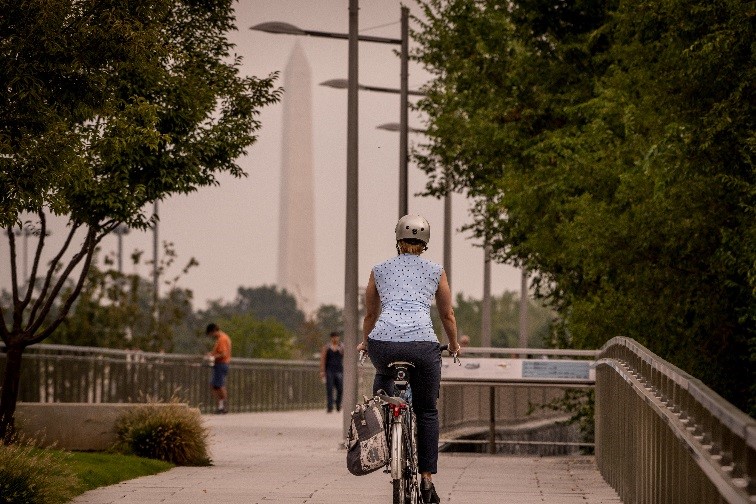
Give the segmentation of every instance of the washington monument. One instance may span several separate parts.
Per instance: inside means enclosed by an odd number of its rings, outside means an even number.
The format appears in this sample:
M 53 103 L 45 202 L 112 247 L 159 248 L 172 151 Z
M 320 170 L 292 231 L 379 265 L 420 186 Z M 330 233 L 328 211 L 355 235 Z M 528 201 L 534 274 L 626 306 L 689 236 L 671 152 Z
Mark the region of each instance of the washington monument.
M 296 297 L 299 308 L 309 316 L 318 308 L 315 296 L 315 243 L 312 120 L 311 74 L 309 64 L 300 44 L 296 43 L 283 74 L 283 127 L 279 235 L 278 286 L 288 291 Z

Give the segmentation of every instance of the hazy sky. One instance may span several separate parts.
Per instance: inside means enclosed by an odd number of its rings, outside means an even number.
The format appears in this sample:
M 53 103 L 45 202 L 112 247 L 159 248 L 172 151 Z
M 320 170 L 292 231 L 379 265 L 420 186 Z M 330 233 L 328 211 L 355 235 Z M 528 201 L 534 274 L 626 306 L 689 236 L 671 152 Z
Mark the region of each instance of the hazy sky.
M 178 285 L 194 290 L 195 308 L 203 308 L 210 299 L 232 300 L 239 286 L 251 287 L 276 283 L 279 185 L 282 144 L 282 107 L 280 103 L 262 110 L 259 138 L 239 163 L 250 176 L 241 180 L 223 176 L 219 187 L 205 188 L 188 196 L 177 196 L 160 203 L 160 240 L 173 242 L 182 265 L 193 256 L 200 262 Z M 242 0 L 236 4 L 238 31 L 231 36 L 244 60 L 243 71 L 249 75 L 264 76 L 284 69 L 296 41 L 300 42 L 311 66 L 312 82 L 317 288 L 317 303 L 343 305 L 345 213 L 346 123 L 347 92 L 317 85 L 327 79 L 347 77 L 347 41 L 268 34 L 249 30 L 249 26 L 268 21 L 284 21 L 306 29 L 346 33 L 348 29 L 348 0 Z M 379 124 L 399 121 L 399 95 L 361 92 L 359 98 L 359 257 L 361 285 L 366 285 L 371 266 L 395 254 L 393 233 L 398 211 L 398 133 L 375 129 Z M 470 221 L 468 204 L 462 195 L 453 195 L 452 291 L 482 297 L 483 253 L 474 240 L 458 229 Z M 360 83 L 393 88 L 399 88 L 399 59 L 391 45 L 359 43 Z M 409 212 L 423 214 L 431 224 L 431 240 L 425 257 L 442 264 L 443 200 L 413 196 L 424 189 L 424 172 L 409 164 Z M 360 33 L 398 38 L 401 1 L 395 0 L 362 0 L 360 4 Z M 492 265 L 492 292 L 519 291 L 519 271 L 507 265 Z M 124 237 L 124 254 L 139 248 L 152 257 L 152 233 L 134 232 Z M 419 65 L 410 62 L 409 89 L 417 89 L 430 78 Z M 9 289 L 7 242 L 0 245 L 0 287 Z M 52 222 L 50 244 L 65 233 L 63 221 Z M 102 241 L 105 252 L 116 249 L 115 235 Z M 410 127 L 423 128 L 422 118 L 410 113 Z M 151 272 L 148 265 L 136 270 L 146 276 Z M 133 265 L 124 261 L 126 273 L 135 272 Z M 410 1 L 411 12 L 419 15 L 419 8 Z M 411 134 L 410 143 L 423 141 Z

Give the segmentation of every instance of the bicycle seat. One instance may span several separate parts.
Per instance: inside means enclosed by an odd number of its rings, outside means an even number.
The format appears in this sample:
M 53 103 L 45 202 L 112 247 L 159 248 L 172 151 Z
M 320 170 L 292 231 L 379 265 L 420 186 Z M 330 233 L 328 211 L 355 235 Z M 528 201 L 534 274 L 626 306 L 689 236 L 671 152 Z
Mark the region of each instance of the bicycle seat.
M 416 367 L 413 363 L 405 361 L 396 361 L 389 364 L 388 367 L 393 367 L 397 368 L 404 367 L 402 368 L 412 367 Z

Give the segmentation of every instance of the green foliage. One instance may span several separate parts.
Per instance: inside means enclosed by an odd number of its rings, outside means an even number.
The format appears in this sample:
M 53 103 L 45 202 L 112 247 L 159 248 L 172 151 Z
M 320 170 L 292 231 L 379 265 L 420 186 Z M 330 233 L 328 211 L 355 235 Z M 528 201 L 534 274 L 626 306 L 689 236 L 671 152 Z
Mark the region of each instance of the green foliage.
M 163 294 L 155 304 L 153 282 L 135 274 L 124 275 L 113 269 L 113 257 L 105 256 L 101 266 L 98 255 L 94 257 L 80 294 L 72 307 L 69 315 L 50 337 L 48 342 L 53 343 L 112 348 L 133 348 L 148 351 L 172 351 L 177 333 L 187 333 L 194 318 L 192 306 L 192 291 L 178 287 L 179 280 L 198 264 L 193 257 L 177 274 L 173 274 L 172 267 L 178 258 L 173 243 L 166 242 L 157 272 L 159 281 L 163 286 Z M 142 253 L 133 253 L 132 258 L 134 265 L 138 265 L 142 258 Z M 157 305 L 157 320 L 154 316 Z
M 595 443 L 595 389 L 566 389 L 564 393 L 563 397 L 553 400 L 545 404 L 530 404 L 530 410 L 541 409 L 564 412 L 570 414 L 570 418 L 565 422 L 565 426 L 577 424 L 583 443 Z M 588 453 L 593 453 L 593 448 L 581 447 L 581 452 Z
M 77 480 L 75 475 L 67 465 L 66 458 L 46 450 L 35 449 L 32 444 L 23 441 L 12 445 L 5 445 L 0 442 L 0 503 L 7 504 L 61 504 L 67 502 L 76 495 Z
M 238 177 L 246 175 L 236 161 L 257 139 L 259 108 L 277 101 L 282 90 L 275 88 L 276 74 L 261 78 L 240 75 L 242 62 L 226 35 L 235 28 L 233 1 L 153 0 L 142 2 L 63 0 L 55 1 L 22 0 L 4 3 L 0 24 L 0 205 L 0 227 L 5 229 L 11 253 L 8 268 L 12 278 L 10 326 L 0 323 L 0 336 L 10 352 L 0 399 L 0 438 L 11 434 L 23 348 L 48 338 L 64 320 L 81 290 L 98 243 L 121 224 L 144 230 L 158 217 L 151 214 L 152 204 L 173 194 L 185 194 L 218 183 L 218 176 L 225 173 Z M 37 237 L 28 283 L 17 273 L 15 231 L 30 214 L 37 220 L 23 224 L 26 231 Z M 61 249 L 46 254 L 54 260 L 42 265 L 47 213 L 69 218 L 68 234 Z M 64 289 L 70 278 L 78 276 L 71 289 Z M 0 322 L 7 320 L 0 306 Z
M 174 467 L 170 463 L 122 454 L 91 452 L 70 452 L 54 449 L 42 449 L 22 440 L 21 442 L 7 446 L 0 444 L 0 504 L 51 504 L 68 502 L 72 498 L 88 490 L 118 483 L 125 480 L 158 473 Z
M 224 303 L 220 300 L 211 302 L 209 308 L 200 315 L 205 319 L 228 318 L 237 315 L 253 314 L 258 320 L 274 319 L 280 322 L 290 331 L 296 331 L 305 322 L 305 315 L 297 306 L 296 298 L 290 293 L 284 289 L 280 289 L 276 286 L 262 286 L 258 287 L 239 287 L 235 299 L 230 303 Z
M 235 299 L 228 304 L 220 300 L 211 302 L 207 309 L 198 313 L 196 319 L 208 322 L 213 321 L 223 321 L 219 324 L 232 337 L 234 344 L 234 355 L 250 357 L 283 358 L 313 358 L 328 339 L 328 334 L 333 330 L 342 330 L 341 309 L 333 305 L 324 305 L 319 308 L 313 319 L 307 320 L 305 315 L 297 306 L 295 297 L 287 291 L 274 286 L 260 286 L 258 287 L 239 287 Z M 204 331 L 204 326 L 200 329 L 198 324 L 197 331 Z
M 273 90 L 273 80 L 239 76 L 241 62 L 225 35 L 235 28 L 231 0 L 207 3 L 184 0 L 156 0 L 143 5 L 109 1 L 86 4 L 80 1 L 40 2 L 28 0 L 8 3 L 2 21 L 3 42 L 0 48 L 0 79 L 4 84 L 0 97 L 4 112 L 0 127 L 0 222 L 4 227 L 15 223 L 22 212 L 36 212 L 45 206 L 57 214 L 70 214 L 73 221 L 96 225 L 110 219 L 145 228 L 149 221 L 146 204 L 170 194 L 191 192 L 198 186 L 216 184 L 216 172 L 244 175 L 235 161 L 256 138 L 252 133 L 258 129 L 257 108 L 276 100 L 280 91 Z
M 131 410 L 117 419 L 115 429 L 118 441 L 116 448 L 120 451 L 143 457 L 160 460 L 183 466 L 198 466 L 210 464 L 207 448 L 208 431 L 203 425 L 199 411 L 177 404 L 149 404 Z
M 756 331 L 756 172 L 754 168 L 755 72 L 753 42 L 756 29 L 752 4 L 735 0 L 632 0 L 617 2 L 590 0 L 557 3 L 534 0 L 479 2 L 474 0 L 422 1 L 426 16 L 414 36 L 422 46 L 415 55 L 435 76 L 419 106 L 429 116 L 429 146 L 415 156 L 431 177 L 429 193 L 441 193 L 449 184 L 475 198 L 473 231 L 491 242 L 497 259 L 528 267 L 538 294 L 557 310 L 563 322 L 556 341 L 573 346 L 595 348 L 617 334 L 631 337 L 701 379 L 739 407 L 756 413 L 753 343 Z
M 292 359 L 294 350 L 295 334 L 287 329 L 282 323 L 274 319 L 259 320 L 252 314 L 234 315 L 227 319 L 218 319 L 217 324 L 232 338 L 232 354 L 237 357 L 273 358 L 280 359 Z
M 520 306 L 519 293 L 509 292 L 504 292 L 499 296 L 491 296 L 491 338 L 493 346 L 514 348 L 519 347 L 519 316 Z M 454 309 L 459 335 L 466 335 L 470 337 L 470 346 L 481 346 L 481 333 L 482 301 L 458 294 L 455 302 Z M 527 313 L 528 339 L 528 347 L 537 348 L 542 348 L 549 342 L 555 314 L 550 310 L 529 299 Z M 432 315 L 435 326 L 439 332 L 442 326 L 434 309 Z

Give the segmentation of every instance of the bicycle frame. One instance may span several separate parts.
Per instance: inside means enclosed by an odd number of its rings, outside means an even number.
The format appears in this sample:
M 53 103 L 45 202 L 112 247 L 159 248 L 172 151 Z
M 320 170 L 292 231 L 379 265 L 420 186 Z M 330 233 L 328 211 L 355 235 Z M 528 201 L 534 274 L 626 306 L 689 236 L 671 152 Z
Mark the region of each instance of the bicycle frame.
M 416 425 L 412 408 L 407 399 L 407 392 L 409 384 L 408 373 L 410 368 L 415 366 L 411 363 L 399 361 L 388 365 L 395 370 L 394 385 L 398 392 L 398 396 L 379 395 L 383 401 L 385 409 L 384 420 L 384 430 L 390 450 L 390 463 L 384 472 L 391 474 L 393 489 L 393 504 L 422 504 L 419 481 L 417 451 L 417 438 Z M 363 362 L 366 356 L 366 352 L 360 352 L 359 363 Z M 456 353 L 452 353 L 455 362 L 459 363 Z M 441 351 L 447 350 L 449 345 L 442 345 Z
M 385 416 L 387 441 L 390 447 L 390 461 L 388 470 L 391 474 L 393 489 L 393 498 L 394 504 L 417 504 L 421 502 L 419 491 L 416 444 L 416 430 L 412 408 L 406 399 L 408 382 L 407 377 L 408 368 L 413 365 L 409 363 L 400 362 L 391 364 L 396 373 L 394 383 L 399 395 L 395 397 L 385 397 L 386 414 Z
M 389 405 L 390 423 L 390 451 L 391 449 L 390 470 L 392 479 L 398 479 L 403 477 L 403 462 L 409 457 L 415 458 L 415 453 L 405 453 L 406 447 L 403 441 L 404 437 L 405 424 L 411 424 L 411 416 L 409 404 L 395 405 Z M 405 419 L 405 415 L 409 415 L 410 419 Z

